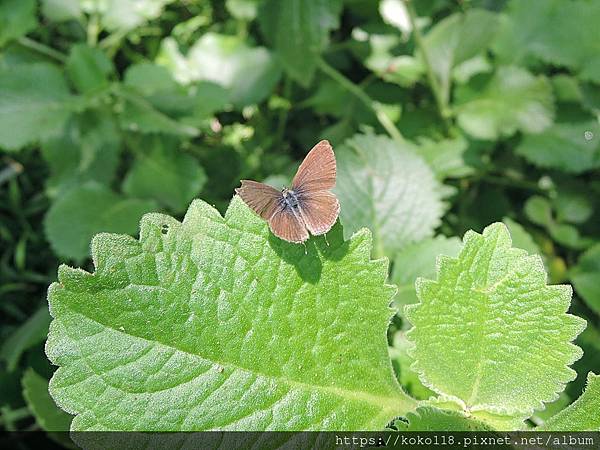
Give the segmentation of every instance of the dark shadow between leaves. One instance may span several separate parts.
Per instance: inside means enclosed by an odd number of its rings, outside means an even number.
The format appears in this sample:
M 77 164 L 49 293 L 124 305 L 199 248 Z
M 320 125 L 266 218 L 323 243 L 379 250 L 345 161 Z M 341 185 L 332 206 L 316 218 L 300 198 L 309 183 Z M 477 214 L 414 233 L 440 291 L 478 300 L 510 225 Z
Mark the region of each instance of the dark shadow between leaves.
M 299 276 L 306 282 L 312 284 L 316 284 L 320 279 L 322 268 L 322 263 L 321 258 L 334 261 L 339 261 L 349 252 L 349 242 L 344 242 L 342 225 L 338 221 L 326 236 L 313 236 L 305 243 L 306 245 L 290 243 L 280 239 L 271 233 L 268 241 L 270 246 L 281 259 L 294 266 Z

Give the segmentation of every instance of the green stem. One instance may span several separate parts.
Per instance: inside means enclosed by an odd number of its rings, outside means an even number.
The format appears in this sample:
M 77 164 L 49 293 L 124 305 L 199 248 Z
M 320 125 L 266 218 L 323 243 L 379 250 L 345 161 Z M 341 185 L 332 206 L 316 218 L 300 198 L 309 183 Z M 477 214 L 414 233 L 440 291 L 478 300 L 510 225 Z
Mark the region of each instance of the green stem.
M 100 32 L 100 28 L 99 17 L 97 13 L 93 13 L 90 17 L 88 22 L 87 29 L 87 41 L 88 45 L 93 47 L 97 45 L 98 41 L 98 36 Z
M 405 141 L 402 135 L 393 122 L 384 111 L 381 104 L 372 99 L 357 85 L 347 78 L 341 73 L 327 63 L 323 59 L 319 59 L 319 66 L 320 70 L 342 86 L 357 98 L 369 109 L 374 113 L 379 122 L 392 138 L 398 142 L 403 142 Z
M 411 0 L 403 0 L 405 3 L 416 44 L 422 56 L 424 63 L 428 80 L 440 115 L 447 127 L 450 128 L 449 117 L 449 111 L 439 82 L 434 72 L 422 34 L 416 22 L 416 14 Z
M 22 46 L 32 50 L 49 57 L 61 63 L 65 63 L 67 60 L 67 56 L 56 50 L 46 45 L 40 43 L 29 38 L 24 36 L 18 39 L 17 42 Z

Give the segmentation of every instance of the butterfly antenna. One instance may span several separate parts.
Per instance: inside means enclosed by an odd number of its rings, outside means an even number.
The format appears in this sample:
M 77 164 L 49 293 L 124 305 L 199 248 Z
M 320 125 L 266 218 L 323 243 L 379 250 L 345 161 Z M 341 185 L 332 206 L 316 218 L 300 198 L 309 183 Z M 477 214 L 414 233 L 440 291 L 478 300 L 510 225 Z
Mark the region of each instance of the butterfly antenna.
M 329 242 L 328 242 L 326 233 L 325 232 L 324 237 L 325 241 L 327 246 L 329 247 Z
M 304 247 L 304 252 L 306 256 L 307 254 L 307 248 L 305 242 L 302 242 L 302 243 Z

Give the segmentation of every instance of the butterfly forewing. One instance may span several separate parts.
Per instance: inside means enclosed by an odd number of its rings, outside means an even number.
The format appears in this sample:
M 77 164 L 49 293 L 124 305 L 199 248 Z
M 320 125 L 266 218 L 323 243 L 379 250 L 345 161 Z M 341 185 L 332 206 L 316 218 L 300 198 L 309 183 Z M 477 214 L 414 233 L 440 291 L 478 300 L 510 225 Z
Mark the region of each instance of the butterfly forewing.
M 313 235 L 320 235 L 328 232 L 335 223 L 339 214 L 340 206 L 338 201 L 334 194 L 328 191 L 320 191 L 311 194 L 310 196 L 301 196 L 299 199 L 299 210 L 306 226 Z
M 334 154 L 331 146 L 328 141 L 324 140 L 316 144 L 309 152 L 300 166 L 292 182 L 292 188 L 295 192 L 300 193 L 328 190 L 335 186 L 336 176 L 336 163 Z
M 282 196 L 281 192 L 272 187 L 262 183 L 250 180 L 241 180 L 242 185 L 240 188 L 236 188 L 236 192 L 248 206 L 264 219 L 269 220 L 275 213 L 279 209 Z
M 276 236 L 289 242 L 298 243 L 306 241 L 309 236 L 305 225 L 300 215 L 295 213 L 291 208 L 280 207 L 269 220 L 269 225 L 272 231 Z

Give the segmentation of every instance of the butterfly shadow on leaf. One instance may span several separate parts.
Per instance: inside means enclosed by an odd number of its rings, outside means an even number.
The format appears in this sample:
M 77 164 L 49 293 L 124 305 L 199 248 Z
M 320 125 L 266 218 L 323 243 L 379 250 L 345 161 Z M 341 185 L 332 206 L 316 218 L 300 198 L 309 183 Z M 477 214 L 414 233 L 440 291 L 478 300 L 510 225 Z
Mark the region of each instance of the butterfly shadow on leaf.
M 301 244 L 289 243 L 277 237 L 271 233 L 268 241 L 270 246 L 281 259 L 294 266 L 299 276 L 306 282 L 311 284 L 315 284 L 319 282 L 323 266 L 323 259 L 336 261 L 342 259 L 349 249 L 349 244 L 344 242 L 342 226 L 338 222 L 326 236 L 313 236 L 305 242 L 306 247 Z

